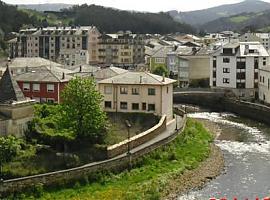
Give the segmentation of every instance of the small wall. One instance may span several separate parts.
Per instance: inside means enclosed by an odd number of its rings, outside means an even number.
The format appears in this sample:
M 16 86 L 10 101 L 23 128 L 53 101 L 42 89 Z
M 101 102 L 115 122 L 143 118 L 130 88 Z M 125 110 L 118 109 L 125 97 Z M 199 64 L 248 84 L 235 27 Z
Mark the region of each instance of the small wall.
M 112 158 L 118 155 L 120 155 L 126 152 L 127 152 L 128 146 L 128 142 L 130 146 L 130 149 L 137 147 L 154 138 L 161 133 L 166 129 L 166 117 L 164 114 L 160 120 L 158 124 L 144 132 L 137 135 L 131 138 L 129 139 L 131 140 L 125 140 L 122 142 L 108 147 L 107 150 L 107 158 Z

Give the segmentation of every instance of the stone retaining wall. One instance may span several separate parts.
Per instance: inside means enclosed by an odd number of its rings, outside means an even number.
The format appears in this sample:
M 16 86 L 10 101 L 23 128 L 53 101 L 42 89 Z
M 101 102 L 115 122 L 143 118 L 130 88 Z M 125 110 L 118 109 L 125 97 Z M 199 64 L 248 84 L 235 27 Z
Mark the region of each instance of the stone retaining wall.
M 125 140 L 120 143 L 110 146 L 107 149 L 107 158 L 112 158 L 116 156 L 120 155 L 126 152 L 127 152 L 128 147 L 128 143 L 130 145 L 130 149 L 132 149 L 141 145 L 151 140 L 161 133 L 165 130 L 166 130 L 166 117 L 164 114 L 160 120 L 158 124 L 157 124 L 153 127 L 137 135 L 130 138 L 130 140 Z

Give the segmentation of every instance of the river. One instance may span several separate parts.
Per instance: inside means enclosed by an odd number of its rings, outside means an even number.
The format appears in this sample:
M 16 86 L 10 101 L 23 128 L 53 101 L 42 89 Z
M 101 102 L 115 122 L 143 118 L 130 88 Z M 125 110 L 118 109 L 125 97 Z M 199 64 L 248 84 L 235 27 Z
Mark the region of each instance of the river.
M 216 145 L 220 147 L 224 155 L 225 161 L 225 168 L 221 175 L 207 184 L 203 189 L 191 191 L 187 194 L 179 196 L 177 200 L 205 200 L 213 197 L 219 199 L 226 197 L 228 200 L 237 197 L 237 200 L 255 200 L 257 196 L 261 199 L 270 195 L 270 126 L 269 126 L 228 113 L 200 112 L 189 114 L 189 117 L 206 120 L 209 123 L 216 127 L 216 131 L 218 132 L 218 136 L 215 141 Z

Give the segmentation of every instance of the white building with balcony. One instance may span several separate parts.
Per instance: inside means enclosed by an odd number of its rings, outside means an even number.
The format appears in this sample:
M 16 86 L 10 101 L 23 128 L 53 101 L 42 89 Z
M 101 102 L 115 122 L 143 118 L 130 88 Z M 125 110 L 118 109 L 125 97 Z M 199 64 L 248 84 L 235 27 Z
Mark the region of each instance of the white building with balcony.
M 243 98 L 250 98 L 258 96 L 259 70 L 261 68 L 268 65 L 269 55 L 267 51 L 264 47 L 260 42 L 242 42 L 238 43 L 230 43 L 224 46 L 211 55 L 210 62 L 210 86 L 213 88 L 218 88 L 234 92 L 236 96 Z

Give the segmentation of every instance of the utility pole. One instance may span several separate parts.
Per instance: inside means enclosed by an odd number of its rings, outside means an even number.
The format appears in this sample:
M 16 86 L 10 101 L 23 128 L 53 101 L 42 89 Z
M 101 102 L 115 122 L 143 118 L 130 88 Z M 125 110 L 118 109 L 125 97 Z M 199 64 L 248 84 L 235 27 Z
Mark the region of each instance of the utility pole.
M 132 160 L 131 155 L 130 149 L 131 151 L 130 146 L 130 131 L 131 125 L 129 121 L 127 120 L 125 120 L 125 122 L 128 132 L 128 138 L 127 153 L 129 161 L 129 172 L 131 169 L 131 163 L 132 161 L 131 158 Z

